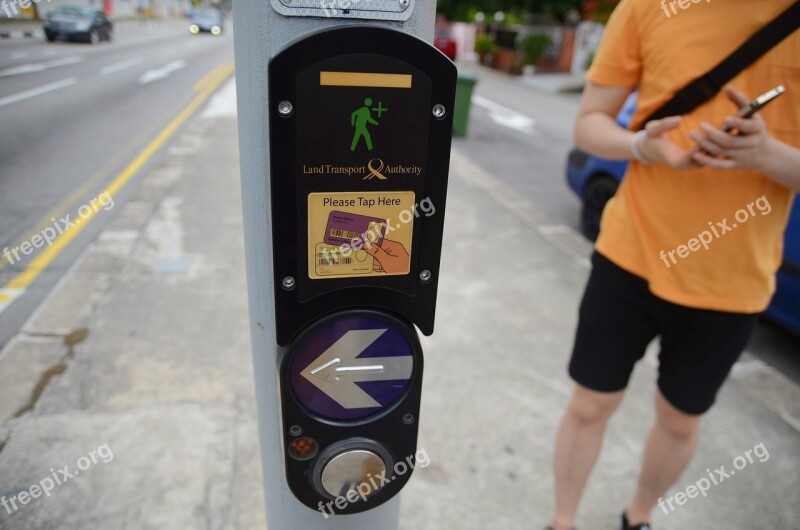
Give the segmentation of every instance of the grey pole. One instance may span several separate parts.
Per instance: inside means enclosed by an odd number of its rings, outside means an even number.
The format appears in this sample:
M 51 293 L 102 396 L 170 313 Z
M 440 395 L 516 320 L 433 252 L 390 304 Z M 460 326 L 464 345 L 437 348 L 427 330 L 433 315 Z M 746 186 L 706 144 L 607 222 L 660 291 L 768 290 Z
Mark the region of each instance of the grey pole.
M 416 0 L 412 16 L 406 22 L 370 22 L 329 18 L 287 17 L 275 12 L 269 0 L 234 0 L 233 14 L 240 155 L 249 303 L 264 490 L 269 530 L 397 530 L 399 514 L 399 496 L 372 510 L 354 515 L 325 516 L 299 503 L 289 490 L 285 478 L 280 415 L 278 360 L 282 354 L 276 343 L 273 291 L 273 261 L 270 184 L 269 121 L 267 78 L 269 60 L 290 42 L 310 32 L 339 24 L 361 23 L 396 28 L 432 43 L 435 20 L 435 0 Z

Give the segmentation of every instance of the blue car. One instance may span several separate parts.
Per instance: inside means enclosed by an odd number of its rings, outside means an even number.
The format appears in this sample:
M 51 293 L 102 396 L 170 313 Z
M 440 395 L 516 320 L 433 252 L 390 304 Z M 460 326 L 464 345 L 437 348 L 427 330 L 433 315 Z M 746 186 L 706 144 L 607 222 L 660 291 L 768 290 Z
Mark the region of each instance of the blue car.
M 582 200 L 581 226 L 586 237 L 594 241 L 598 235 L 602 213 L 607 202 L 615 193 L 627 169 L 627 161 L 613 161 L 595 157 L 575 147 L 569 152 L 567 164 L 567 180 L 570 187 Z M 785 235 L 784 260 L 777 276 L 777 291 L 765 314 L 771 319 L 800 337 L 800 195 L 795 200 Z M 617 123 L 626 128 L 636 110 L 636 94 L 634 93 L 626 101 L 617 118 Z

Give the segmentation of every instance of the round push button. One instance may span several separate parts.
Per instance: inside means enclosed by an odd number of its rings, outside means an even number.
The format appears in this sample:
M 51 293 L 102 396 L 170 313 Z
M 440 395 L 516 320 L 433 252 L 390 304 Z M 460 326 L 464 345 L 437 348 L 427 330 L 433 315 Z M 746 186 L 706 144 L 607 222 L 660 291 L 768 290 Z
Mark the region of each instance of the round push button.
M 378 477 L 384 476 L 386 472 L 386 463 L 379 455 L 368 450 L 356 449 L 343 452 L 333 457 L 322 470 L 321 479 L 321 484 L 326 493 L 334 497 L 345 497 L 351 491 L 368 495 L 381 486 Z
M 373 440 L 362 438 L 352 438 L 331 445 L 320 454 L 312 471 L 312 480 L 316 489 L 321 495 L 334 499 L 345 497 L 349 503 L 359 499 L 364 500 L 392 481 L 387 476 L 393 465 L 393 460 L 386 448 Z

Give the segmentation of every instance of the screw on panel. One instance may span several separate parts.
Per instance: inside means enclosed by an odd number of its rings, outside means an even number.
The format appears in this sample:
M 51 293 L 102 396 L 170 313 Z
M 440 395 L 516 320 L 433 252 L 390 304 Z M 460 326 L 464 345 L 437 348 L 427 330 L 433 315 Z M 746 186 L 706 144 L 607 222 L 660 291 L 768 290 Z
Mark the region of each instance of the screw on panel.
M 295 279 L 290 276 L 286 276 L 282 281 L 282 286 L 285 290 L 290 291 L 288 290 L 293 290 L 296 284 Z
M 427 282 L 431 280 L 432 276 L 432 272 L 428 270 L 424 270 L 420 273 L 419 277 L 422 282 Z
M 289 434 L 294 437 L 299 436 L 303 433 L 303 429 L 298 425 L 292 425 L 289 429 Z
M 415 422 L 415 417 L 414 415 L 410 413 L 406 413 L 402 418 L 403 423 L 409 425 Z
M 399 0 L 400 6 L 404 8 L 406 8 L 409 6 L 410 2 L 410 0 Z
M 292 103 L 286 100 L 282 100 L 278 105 L 278 113 L 283 117 L 289 117 L 293 112 L 293 107 Z
M 442 119 L 446 116 L 447 112 L 447 111 L 446 107 L 442 104 L 435 104 L 432 110 L 433 116 L 437 119 Z

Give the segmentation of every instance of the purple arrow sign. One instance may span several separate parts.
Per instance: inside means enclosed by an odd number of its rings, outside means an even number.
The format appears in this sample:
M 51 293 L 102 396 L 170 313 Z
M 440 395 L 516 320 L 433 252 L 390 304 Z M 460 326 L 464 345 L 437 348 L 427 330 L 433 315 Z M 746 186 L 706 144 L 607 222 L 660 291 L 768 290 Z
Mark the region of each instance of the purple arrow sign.
M 403 333 L 388 323 L 370 317 L 345 317 L 328 323 L 315 329 L 298 344 L 292 352 L 289 368 L 289 381 L 294 394 L 305 407 L 322 417 L 333 420 L 355 420 L 367 417 L 390 407 L 403 396 L 410 383 L 414 368 L 413 347 Z

